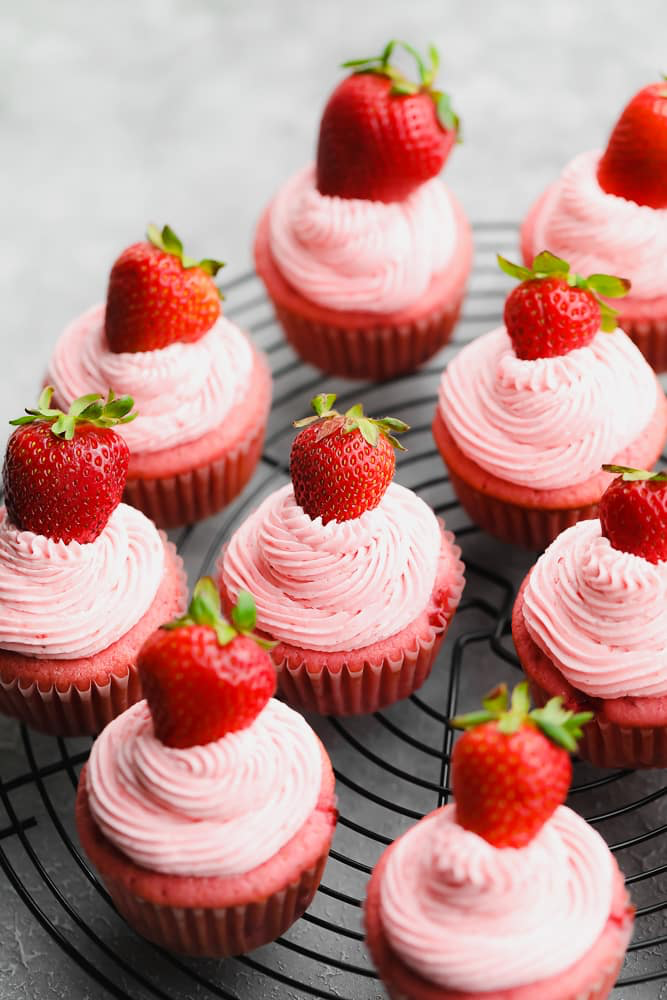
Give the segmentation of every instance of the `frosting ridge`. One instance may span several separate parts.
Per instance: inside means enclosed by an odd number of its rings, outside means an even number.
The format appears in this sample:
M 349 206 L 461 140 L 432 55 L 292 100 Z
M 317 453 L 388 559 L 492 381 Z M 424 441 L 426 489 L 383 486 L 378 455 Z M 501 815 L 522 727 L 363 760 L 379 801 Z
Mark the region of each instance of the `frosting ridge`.
M 158 591 L 164 571 L 164 543 L 156 527 L 143 513 L 121 503 L 113 512 L 101 534 L 91 543 L 55 541 L 45 536 L 17 529 L 10 522 L 4 507 L 0 508 L 0 648 L 38 658 L 69 659 L 90 656 L 108 647 L 131 629 L 149 609 Z
M 524 360 L 517 358 L 504 326 L 472 341 L 454 357 L 443 374 L 439 389 L 439 410 L 459 448 L 478 465 L 505 481 L 541 489 L 559 488 L 583 482 L 597 474 L 603 462 L 610 462 L 640 435 L 654 414 L 659 389 L 653 372 L 637 348 L 621 330 L 598 334 L 589 345 L 557 357 Z
M 433 511 L 413 492 L 393 482 L 378 506 L 349 521 L 322 523 L 321 518 L 311 519 L 296 502 L 291 484 L 271 494 L 234 534 L 223 556 L 222 577 L 225 589 L 235 599 L 240 589 L 248 589 L 256 600 L 258 628 L 276 639 L 302 647 L 331 652 L 361 648 L 394 635 L 416 618 L 427 604 L 434 585 L 441 545 L 440 528 Z
M 548 548 L 533 568 L 524 591 L 523 613 L 529 635 L 574 687 L 593 697 L 608 699 L 626 696 L 641 697 L 667 695 L 667 563 L 654 564 L 637 555 L 616 550 L 601 532 L 599 519 L 580 522 L 563 532 Z
M 280 189 L 270 207 L 269 238 L 273 259 L 285 278 L 309 300 L 332 309 L 390 313 L 410 306 L 425 293 L 434 274 L 444 269 L 453 254 L 456 240 L 455 220 L 447 188 L 437 178 L 423 184 L 404 201 L 392 203 L 324 196 L 317 191 L 314 166 L 310 165 L 297 173 Z
M 418 823 L 393 846 L 380 886 L 380 911 L 383 930 L 393 950 L 425 979 L 449 989 L 473 993 L 515 988 L 555 975 L 571 966 L 591 948 L 606 925 L 612 907 L 614 863 L 606 845 L 598 833 L 570 809 L 561 805 L 533 840 L 523 848 L 497 848 L 456 824 L 456 805 L 449 805 Z
M 137 864 L 153 871 L 180 876 L 229 876 L 245 874 L 269 859 L 299 831 L 316 807 L 321 786 L 322 760 L 318 739 L 303 717 L 288 707 L 272 698 L 248 728 L 233 732 L 212 743 L 180 749 L 166 747 L 154 736 L 152 719 L 146 701 L 139 702 L 110 723 L 94 743 L 87 768 L 87 787 L 91 812 L 101 831 L 118 849 Z
M 252 349 L 246 336 L 233 324 L 222 316 L 199 341 L 191 343 L 178 342 L 154 351 L 114 353 L 109 350 L 104 333 L 104 304 L 92 308 L 71 323 L 58 340 L 49 363 L 47 379 L 55 388 L 55 397 L 60 405 L 68 407 L 75 398 L 90 392 L 106 393 L 110 387 L 119 395 L 128 394 L 133 397 L 139 417 L 136 421 L 116 427 L 133 453 L 150 453 L 194 441 L 221 424 L 229 411 L 243 399 L 249 388 L 253 362 Z
M 581 153 L 569 162 L 558 179 L 547 193 L 534 222 L 533 243 L 537 252 L 545 248 L 567 260 L 573 269 L 585 275 L 601 272 L 629 278 L 632 284 L 630 298 L 649 299 L 667 295 L 667 209 L 655 209 L 604 191 L 597 181 L 597 169 L 601 154 L 598 150 Z

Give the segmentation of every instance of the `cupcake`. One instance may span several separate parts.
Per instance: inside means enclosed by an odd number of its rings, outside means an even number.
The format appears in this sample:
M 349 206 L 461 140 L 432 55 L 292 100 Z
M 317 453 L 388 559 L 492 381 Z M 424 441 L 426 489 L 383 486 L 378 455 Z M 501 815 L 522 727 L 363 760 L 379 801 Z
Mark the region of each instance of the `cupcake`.
M 51 407 L 52 387 L 44 391 L 37 407 L 11 423 L 19 425 L 9 439 L 3 472 L 5 506 L 0 507 L 0 711 L 53 735 L 70 736 L 96 732 L 141 696 L 135 660 L 144 640 L 160 625 L 186 606 L 186 583 L 182 563 L 174 547 L 143 513 L 120 502 L 127 473 L 130 451 L 117 429 L 129 425 L 133 399 L 108 397 L 105 403 L 95 393 L 76 400 L 66 415 Z
M 497 692 L 485 703 L 487 710 L 452 722 L 469 728 L 455 745 L 451 766 L 456 802 L 429 814 L 389 847 L 375 866 L 368 886 L 365 911 L 367 944 L 391 1000 L 578 1000 L 601 1000 L 609 996 L 619 972 L 632 933 L 634 912 L 615 859 L 598 833 L 563 803 L 572 775 L 568 751 L 574 748 L 582 719 L 563 709 L 558 699 L 531 713 L 525 684 L 514 690 L 512 709 L 507 711 L 507 692 Z
M 226 603 L 234 600 L 242 589 L 249 590 L 256 599 L 258 630 L 277 644 L 271 650 L 283 696 L 293 705 L 320 712 L 342 715 L 368 713 L 409 695 L 427 679 L 465 583 L 459 548 L 430 508 L 412 491 L 392 482 L 395 463 L 394 448 L 401 447 L 395 435 L 409 429 L 401 420 L 367 418 L 360 403 L 341 415 L 332 409 L 336 395 L 321 395 L 311 401 L 316 415 L 296 424 L 303 427 L 293 442 L 290 464 L 292 483 L 271 494 L 234 534 L 218 560 L 219 584 Z
M 451 361 L 442 377 L 432 431 L 459 500 L 473 521 L 489 533 L 509 543 L 542 549 L 568 526 L 595 515 L 596 506 L 611 478 L 599 468 L 604 461 L 649 467 L 659 458 L 667 433 L 667 401 L 653 371 L 626 334 L 615 326 L 615 311 L 597 298 L 623 295 L 628 282 L 598 273 L 587 279 L 571 273 L 566 262 L 545 251 L 534 260 L 532 268 L 524 268 L 499 258 L 502 269 L 521 280 L 506 300 L 503 326 L 471 342 Z
M 459 123 L 448 96 L 435 88 L 438 52 L 431 46 L 429 67 L 406 43 L 390 41 L 380 57 L 343 64 L 354 71 L 332 93 L 321 120 L 316 162 L 301 169 L 281 187 L 260 219 L 254 241 L 255 264 L 289 342 L 302 359 L 327 372 L 351 378 L 386 379 L 414 370 L 447 343 L 459 314 L 472 261 L 472 235 L 462 208 L 438 176 L 459 135 Z M 405 49 L 418 61 L 419 83 L 411 82 L 390 61 L 397 45 Z
M 569 707 L 592 711 L 594 718 L 585 728 L 579 755 L 602 767 L 667 768 L 667 475 L 610 466 L 608 470 L 620 472 L 608 488 L 599 505 L 599 519 L 586 520 L 564 531 L 538 560 L 521 587 L 513 610 L 512 629 L 516 651 L 539 705 L 554 695 L 561 695 Z
M 275 689 L 275 670 L 266 652 L 252 634 L 255 609 L 249 594 L 240 595 L 231 625 L 220 617 L 219 599 L 213 581 L 204 578 L 195 589 L 188 615 L 152 635 L 140 652 L 139 669 L 146 698 L 118 717 L 99 735 L 80 778 L 76 804 L 77 829 L 84 849 L 98 870 L 119 912 L 138 933 L 166 948 L 189 955 L 226 956 L 251 950 L 281 935 L 307 908 L 320 882 L 336 824 L 334 778 L 327 753 L 303 717 L 271 697 Z
M 658 371 L 667 370 L 667 83 L 663 81 L 645 87 L 628 104 L 614 128 L 605 151 L 586 152 L 577 156 L 566 166 L 561 175 L 537 200 L 523 223 L 521 234 L 522 252 L 527 264 L 544 245 L 567 258 L 577 270 L 585 272 L 602 270 L 626 275 L 632 280 L 632 290 L 620 307 L 619 325 L 630 335 L 652 366 Z
M 122 253 L 112 268 L 106 304 L 93 307 L 69 325 L 57 342 L 48 367 L 48 380 L 55 388 L 55 398 L 62 407 L 89 389 L 105 392 L 110 385 L 117 392 L 133 395 L 142 420 L 120 429 L 131 451 L 125 499 L 166 529 L 208 517 L 230 502 L 250 479 L 261 454 L 271 395 L 271 379 L 265 360 L 242 331 L 220 314 L 220 294 L 212 278 L 222 264 L 207 259 L 198 263 L 184 255 L 181 242 L 167 226 L 160 232 L 149 226 L 147 242 L 135 244 Z

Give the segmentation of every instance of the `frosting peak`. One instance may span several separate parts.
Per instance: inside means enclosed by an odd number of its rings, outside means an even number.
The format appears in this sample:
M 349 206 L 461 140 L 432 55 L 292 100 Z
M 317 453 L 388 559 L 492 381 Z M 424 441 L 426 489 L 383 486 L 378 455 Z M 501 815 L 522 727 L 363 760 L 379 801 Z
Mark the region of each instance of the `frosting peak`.
M 359 649 L 396 634 L 418 616 L 428 602 L 436 577 L 441 544 L 439 522 L 429 507 L 411 491 L 393 482 L 377 507 L 350 521 L 322 523 L 321 518 L 311 519 L 296 502 L 291 484 L 271 494 L 234 534 L 224 554 L 222 573 L 225 590 L 235 599 L 240 589 L 248 589 L 256 599 L 258 628 L 276 639 L 298 646 L 330 652 Z
M 252 870 L 273 856 L 298 832 L 316 807 L 321 785 L 322 761 L 319 743 L 312 729 L 299 714 L 272 698 L 250 726 L 208 744 L 181 749 L 168 748 L 155 737 L 151 715 L 145 700 L 138 703 L 111 722 L 95 741 L 88 764 L 87 785 L 91 813 L 104 835 L 133 862 L 150 870 L 172 875 L 205 877 L 239 875 Z
M 574 687 L 590 696 L 603 698 L 667 696 L 667 562 L 654 564 L 636 555 L 619 551 L 601 533 L 599 519 L 581 522 L 563 532 L 548 548 L 533 568 L 524 591 L 523 613 L 529 635 Z
M 104 331 L 104 305 L 99 305 L 89 310 L 69 325 L 57 342 L 49 364 L 48 379 L 55 389 L 55 397 L 60 405 L 67 407 L 78 396 L 97 391 L 105 394 L 111 387 L 118 395 L 128 394 L 133 397 L 139 416 L 135 422 L 117 428 L 133 453 L 151 453 L 193 441 L 221 424 L 231 409 L 243 399 L 248 390 L 253 361 L 251 347 L 244 333 L 223 317 L 200 339 L 192 343 L 174 343 L 163 349 L 139 352 L 113 353 L 108 347 Z
M 53 659 L 74 659 L 92 655 L 106 648 L 130 630 L 149 609 L 160 586 L 164 568 L 164 543 L 154 524 L 140 511 L 121 503 L 113 512 L 101 534 L 90 543 L 56 541 L 29 531 L 20 531 L 11 524 L 4 507 L 0 508 L 0 648 L 29 656 Z
M 449 989 L 473 993 L 509 989 L 555 975 L 572 965 L 591 948 L 610 917 L 613 891 L 613 860 L 603 840 L 585 821 L 566 807 L 560 806 L 535 838 L 523 848 L 497 848 L 456 824 L 456 805 L 450 805 L 419 822 L 392 847 L 380 887 L 380 909 L 383 929 L 392 948 L 411 967 L 428 980 Z
M 581 153 L 567 165 L 554 185 L 548 190 L 535 221 L 533 244 L 537 251 L 546 248 L 569 261 L 573 268 L 584 274 L 603 272 L 629 278 L 632 284 L 630 295 L 633 299 L 649 299 L 666 295 L 667 286 L 667 209 L 655 209 L 606 192 L 599 185 L 597 174 L 600 151 Z
M 447 189 L 437 178 L 422 185 L 403 201 L 389 203 L 322 195 L 316 188 L 315 168 L 311 165 L 297 173 L 279 191 L 270 208 L 269 238 L 273 259 L 285 278 L 308 299 L 328 308 L 379 313 L 398 311 L 415 303 L 426 291 L 434 274 L 444 269 L 454 250 L 456 235 L 454 216 Z
M 641 434 L 654 414 L 659 389 L 653 372 L 636 347 L 621 330 L 597 334 L 591 344 L 558 357 L 523 360 L 516 357 L 504 326 L 474 340 L 460 351 L 442 375 L 439 392 L 440 413 L 460 449 L 479 466 L 506 481 L 539 489 L 559 488 L 580 483 L 599 473 L 602 462 L 609 462 Z

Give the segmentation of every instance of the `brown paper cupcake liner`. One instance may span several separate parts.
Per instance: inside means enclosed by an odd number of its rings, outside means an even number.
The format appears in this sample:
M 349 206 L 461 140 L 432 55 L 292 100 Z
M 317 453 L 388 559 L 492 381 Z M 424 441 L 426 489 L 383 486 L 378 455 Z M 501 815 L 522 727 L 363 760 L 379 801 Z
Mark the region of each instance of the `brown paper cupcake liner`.
M 656 319 L 644 319 L 621 315 L 618 322 L 621 327 L 630 337 L 656 372 L 667 371 L 667 317 Z
M 124 501 L 139 509 L 162 528 L 167 529 L 198 521 L 213 515 L 232 501 L 242 490 L 250 479 L 261 456 L 266 427 L 266 420 L 251 437 L 244 440 L 235 448 L 206 465 L 175 475 L 152 478 L 132 478 L 127 481 L 123 497 Z
M 35 729 L 57 736 L 71 737 L 97 734 L 114 718 L 123 712 L 143 696 L 136 665 L 130 662 L 123 673 L 111 673 L 104 683 L 81 680 L 81 684 L 71 683 L 64 687 L 60 686 L 56 677 L 47 689 L 43 689 L 35 682 L 22 686 L 20 676 L 7 679 L 0 676 L 0 712 L 13 717 Z M 188 589 L 187 578 L 182 560 L 173 544 L 160 532 L 164 543 L 178 569 L 183 595 L 178 613 L 186 609 Z
M 472 521 L 488 533 L 505 542 L 537 550 L 545 549 L 561 532 L 582 520 L 597 516 L 597 504 L 567 509 L 554 510 L 523 507 L 482 493 L 470 485 L 450 468 L 450 479 L 455 492 L 462 506 Z
M 385 324 L 380 320 L 373 326 L 348 327 L 316 322 L 274 301 L 276 314 L 289 342 L 302 359 L 330 374 L 346 377 L 383 381 L 415 370 L 448 343 L 459 316 L 465 291 L 465 281 L 458 295 L 430 314 L 405 323 Z
M 667 726 L 649 727 L 624 727 L 597 716 L 584 727 L 582 738 L 578 746 L 577 755 L 601 768 L 622 768 L 643 769 L 667 767 Z M 553 695 L 540 686 L 530 675 L 528 679 L 531 693 L 536 705 L 542 708 Z
M 328 847 L 314 865 L 302 872 L 299 879 L 263 900 L 225 908 L 201 907 L 177 907 L 152 903 L 132 894 L 121 880 L 105 877 L 105 883 L 117 909 L 131 927 L 142 936 L 171 951 L 194 956 L 225 957 L 248 952 L 279 937 L 302 915 L 310 904 L 320 883 L 328 856 Z

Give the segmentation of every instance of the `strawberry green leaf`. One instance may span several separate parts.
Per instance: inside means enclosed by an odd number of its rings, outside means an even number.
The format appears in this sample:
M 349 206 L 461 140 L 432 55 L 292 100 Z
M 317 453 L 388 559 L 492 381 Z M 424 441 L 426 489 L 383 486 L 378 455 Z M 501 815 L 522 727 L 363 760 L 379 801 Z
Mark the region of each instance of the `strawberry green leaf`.
M 137 412 L 130 412 L 134 404 L 133 399 L 127 395 L 117 399 L 111 389 L 105 402 L 101 394 L 89 394 L 78 398 L 73 401 L 67 413 L 49 406 L 53 392 L 53 387 L 46 387 L 41 394 L 36 409 L 26 409 L 27 415 L 10 421 L 10 425 L 17 426 L 37 421 L 42 421 L 51 424 L 51 429 L 55 436 L 71 440 L 77 426 L 87 424 L 104 428 L 110 428 L 120 423 L 126 423 L 136 418 Z
M 522 715 L 526 715 L 530 712 L 531 704 L 528 683 L 524 681 L 518 684 L 513 690 L 511 698 L 511 711 Z
M 451 728 L 465 730 L 493 721 L 496 717 L 494 713 L 489 711 L 480 710 L 476 712 L 466 714 L 454 717 L 448 721 Z
M 612 333 L 617 327 L 618 311 L 612 308 L 598 299 L 598 303 L 600 307 L 601 319 L 601 328 L 603 332 Z
M 256 622 L 256 605 L 253 597 L 247 590 L 242 590 L 238 593 L 236 606 L 232 609 L 232 620 L 237 629 L 242 632 L 250 632 L 254 629 Z
M 398 81 L 393 84 L 390 90 L 390 95 L 395 96 L 408 96 L 418 93 L 418 88 L 414 83 Z
M 655 472 L 639 469 L 611 464 L 605 464 L 601 466 L 605 472 L 620 474 L 625 482 L 642 481 L 650 481 L 663 482 L 667 481 L 667 473 L 662 471 Z
M 384 428 L 388 428 L 394 430 L 398 433 L 402 433 L 407 431 L 410 429 L 408 424 L 400 419 L 389 417 L 378 418 L 377 423 Z
M 441 92 L 437 98 L 436 107 L 437 116 L 444 129 L 450 131 L 460 132 L 460 120 L 458 115 L 454 112 L 449 94 Z
M 169 253 L 182 259 L 183 252 L 183 245 L 181 240 L 169 226 L 165 225 L 162 230 L 161 236 L 162 242 L 162 247 Z
M 521 281 L 529 280 L 534 277 L 533 271 L 521 265 L 515 264 L 499 254 L 497 254 L 497 261 L 500 268 L 504 273 Z
M 317 415 L 322 416 L 326 413 L 332 412 L 332 408 L 337 398 L 336 394 L 325 394 L 323 393 L 318 395 L 311 400 L 311 405 Z
M 483 705 L 486 710 L 495 714 L 507 711 L 509 702 L 508 695 L 507 685 L 503 683 L 499 685 L 486 695 L 482 702 Z
M 532 265 L 533 272 L 538 272 L 542 274 L 568 274 L 570 267 L 568 262 L 560 258 L 545 250 L 543 251 L 534 258 Z
M 371 446 L 376 447 L 379 441 L 380 435 L 380 430 L 377 424 L 367 418 L 360 418 L 348 428 L 344 428 L 344 431 L 353 431 L 357 428 L 364 438 Z
M 218 261 L 210 258 L 206 258 L 198 262 L 198 266 L 208 273 L 210 276 L 215 277 L 221 268 L 226 266 L 225 262 Z
M 75 400 L 70 407 L 70 414 L 74 416 L 79 416 L 85 411 L 90 408 L 90 404 L 94 403 L 103 398 L 100 393 L 95 393 L 82 396 Z M 100 405 L 99 410 L 101 411 L 102 407 Z
M 627 279 L 617 277 L 603 274 L 592 274 L 586 280 L 586 286 L 599 295 L 612 298 L 619 298 L 627 295 L 631 287 L 631 282 Z
M 341 64 L 341 68 L 356 68 L 383 61 L 381 57 L 370 57 L 364 58 L 347 60 Z

